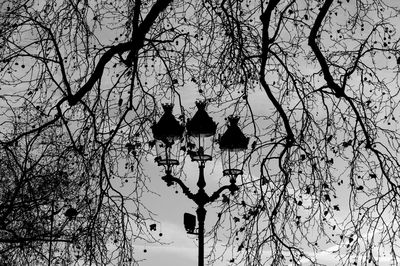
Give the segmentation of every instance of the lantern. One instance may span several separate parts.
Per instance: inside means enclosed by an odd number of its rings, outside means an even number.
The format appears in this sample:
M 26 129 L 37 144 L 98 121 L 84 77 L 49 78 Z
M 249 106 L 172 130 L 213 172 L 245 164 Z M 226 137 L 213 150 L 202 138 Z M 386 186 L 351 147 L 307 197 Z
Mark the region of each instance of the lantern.
M 238 125 L 239 117 L 230 116 L 228 119 L 229 123 L 228 127 L 226 131 L 219 139 L 219 143 L 222 154 L 221 155 L 223 167 L 223 175 L 234 176 L 240 175 L 244 172 L 242 171 L 245 155 L 245 150 L 247 149 L 249 138 L 244 135 L 240 129 Z
M 187 122 L 187 133 L 188 137 L 187 146 L 188 153 L 191 157 L 192 161 L 204 162 L 207 161 L 212 160 L 213 144 L 217 125 L 207 113 L 205 109 L 206 107 L 206 102 L 196 102 L 197 109 L 198 109 L 192 119 Z
M 166 166 L 169 168 L 174 165 L 178 165 L 179 163 L 180 148 L 183 138 L 184 126 L 180 124 L 172 114 L 173 104 L 163 104 L 164 113 L 158 122 L 152 126 L 152 130 L 154 138 L 156 141 L 156 152 L 157 154 L 156 161 L 159 165 Z

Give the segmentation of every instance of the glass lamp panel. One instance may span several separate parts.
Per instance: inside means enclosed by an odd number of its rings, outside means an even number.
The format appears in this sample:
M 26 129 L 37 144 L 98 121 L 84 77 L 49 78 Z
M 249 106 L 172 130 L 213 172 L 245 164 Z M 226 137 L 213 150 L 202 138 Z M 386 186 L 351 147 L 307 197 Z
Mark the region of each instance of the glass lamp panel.
M 193 162 L 194 161 L 203 162 L 212 160 L 213 150 L 214 136 L 208 136 L 201 135 L 197 136 L 188 136 L 188 142 L 187 144 L 188 152 Z
M 156 151 L 157 155 L 156 160 L 159 166 L 164 166 L 179 165 L 179 159 L 181 151 L 180 146 L 181 148 L 181 141 L 177 140 L 170 139 L 168 140 L 163 140 L 165 141 L 157 140 L 156 143 Z
M 235 176 L 240 175 L 244 172 L 242 170 L 245 157 L 245 150 L 243 149 L 223 149 L 222 152 L 221 156 L 223 168 L 223 175 L 226 176 Z

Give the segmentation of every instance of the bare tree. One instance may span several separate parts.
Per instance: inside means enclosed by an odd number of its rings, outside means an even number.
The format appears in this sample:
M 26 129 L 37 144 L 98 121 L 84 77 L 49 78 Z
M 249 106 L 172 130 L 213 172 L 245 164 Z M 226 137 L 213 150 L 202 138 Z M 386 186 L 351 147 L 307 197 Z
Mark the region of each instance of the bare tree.
M 5 162 L 2 178 L 4 190 L 1 208 L 2 222 L 1 252 L 5 262 L 17 265 L 66 263 L 106 265 L 137 264 L 133 254 L 133 241 L 139 238 L 148 241 L 158 241 L 149 234 L 146 221 L 153 216 L 140 200 L 142 193 L 147 191 L 146 183 L 147 177 L 143 172 L 141 160 L 148 152 L 148 130 L 155 116 L 157 96 L 163 92 L 151 93 L 155 89 L 136 84 L 136 77 L 141 75 L 138 69 L 138 51 L 143 48 L 144 37 L 165 6 L 161 2 L 150 8 L 144 7 L 142 15 L 149 13 L 139 26 L 139 17 L 142 6 L 124 2 L 113 6 L 108 3 L 95 3 L 79 2 L 46 3 L 35 1 L 10 1 L 2 4 L 3 17 L 5 21 L 3 29 L 1 75 L 2 92 L 1 99 L 2 128 L 1 132 L 2 158 Z M 115 25 L 124 16 L 129 18 L 127 24 Z M 130 190 L 121 189 L 121 184 L 130 185 Z M 134 22 L 131 16 L 138 17 Z
M 215 248 L 208 257 L 210 263 L 222 257 L 237 265 L 274 265 L 299 264 L 306 261 L 317 264 L 319 251 L 337 249 L 339 264 L 378 264 L 384 249 L 398 265 L 398 156 L 399 141 L 397 123 L 399 47 L 396 27 L 400 9 L 398 4 L 386 0 L 306 1 L 278 0 L 266 1 L 113 1 L 58 1 L 54 3 L 26 0 L 1 3 L 0 123 L 1 164 L 1 220 L 0 253 L 8 264 L 29 263 L 136 264 L 133 248 L 135 239 L 155 240 L 147 230 L 147 220 L 153 219 L 151 212 L 140 199 L 142 194 L 148 192 L 143 160 L 152 157 L 152 139 L 150 127 L 160 114 L 160 102 L 171 102 L 180 107 L 180 119 L 184 122 L 190 110 L 180 97 L 195 87 L 198 96 L 208 100 L 210 110 L 241 116 L 242 125 L 252 141 L 240 190 L 235 197 L 225 197 L 217 205 L 221 210 L 218 221 L 210 234 L 216 248 L 224 227 L 228 226 L 227 248 L 221 253 Z M 175 174 L 186 175 L 180 167 Z M 120 189 L 121 182 L 130 188 Z
M 389 1 L 270 1 L 266 4 L 255 5 L 248 2 L 223 1 L 220 6 L 208 8 L 223 17 L 228 28 L 226 37 L 235 57 L 241 59 L 232 72 L 238 73 L 243 69 L 250 69 L 248 76 L 244 70 L 238 76 L 245 78 L 258 73 L 253 79 L 260 83 L 255 86 L 264 90 L 275 112 L 271 114 L 265 110 L 250 113 L 255 140 L 249 165 L 252 175 L 243 179 L 246 188 L 241 190 L 242 195 L 231 200 L 239 199 L 224 209 L 221 220 L 228 213 L 236 213 L 230 220 L 232 232 L 229 242 L 238 249 L 232 252 L 232 261 L 240 265 L 263 265 L 268 262 L 274 265 L 298 264 L 308 261 L 318 265 L 318 252 L 329 250 L 336 252 L 339 265 L 379 263 L 385 253 L 398 265 L 397 231 L 399 219 L 397 212 L 398 198 L 398 133 L 396 127 L 397 122 L 398 70 L 398 38 L 396 29 L 399 5 L 391 6 Z M 255 109 L 250 100 L 249 79 L 240 87 L 248 107 Z M 257 184 L 255 176 L 260 176 Z

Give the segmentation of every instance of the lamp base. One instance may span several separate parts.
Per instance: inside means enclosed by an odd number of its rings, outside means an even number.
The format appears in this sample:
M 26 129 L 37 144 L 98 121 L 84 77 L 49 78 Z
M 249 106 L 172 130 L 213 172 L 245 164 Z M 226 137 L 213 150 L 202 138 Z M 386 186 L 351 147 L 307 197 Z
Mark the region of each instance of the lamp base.
M 239 175 L 242 175 L 243 174 L 243 170 L 239 169 L 226 169 L 224 170 L 223 171 L 223 175 L 226 176 L 235 176 L 235 177 Z
M 174 182 L 172 180 L 172 176 L 170 172 L 166 172 L 168 173 L 166 175 L 162 177 L 162 180 L 166 182 L 168 187 L 172 186 Z

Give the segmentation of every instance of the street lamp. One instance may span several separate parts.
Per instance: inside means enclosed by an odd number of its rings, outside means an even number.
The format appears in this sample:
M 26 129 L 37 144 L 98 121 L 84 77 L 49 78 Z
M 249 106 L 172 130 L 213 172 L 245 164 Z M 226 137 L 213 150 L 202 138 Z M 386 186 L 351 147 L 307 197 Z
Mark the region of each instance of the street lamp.
M 157 155 L 156 160 L 159 166 L 164 166 L 167 168 L 166 171 L 170 172 L 173 165 L 178 165 L 179 163 L 180 148 L 183 138 L 184 126 L 180 124 L 172 114 L 173 106 L 172 104 L 163 104 L 164 113 L 158 122 L 152 126 L 152 130 L 155 141 Z
M 213 146 L 217 125 L 206 112 L 206 102 L 196 102 L 197 110 L 196 114 L 187 122 L 186 129 L 187 141 L 185 149 L 193 161 L 198 162 L 199 174 L 197 185 L 199 191 L 194 195 L 181 179 L 172 176 L 172 167 L 179 164 L 179 155 L 183 137 L 184 126 L 179 123 L 172 114 L 172 105 L 163 105 L 164 113 L 158 122 L 152 126 L 153 134 L 156 141 L 157 153 L 156 162 L 161 166 L 165 166 L 166 175 L 161 178 L 170 186 L 174 184 L 178 184 L 186 196 L 197 204 L 197 208 L 196 212 L 199 225 L 198 230 L 198 266 L 204 266 L 204 225 L 206 213 L 205 205 L 216 200 L 224 190 L 229 190 L 232 194 L 239 189 L 236 184 L 236 176 L 243 174 L 242 167 L 245 150 L 247 149 L 249 138 L 246 138 L 238 126 L 239 117 L 229 117 L 229 124 L 227 130 L 218 140 L 222 154 L 223 166 L 223 176 L 230 176 L 230 184 L 221 187 L 211 195 L 207 194 L 204 189 L 206 185 L 204 174 L 205 163 L 212 160 Z M 189 217 L 185 217 L 185 226 L 189 232 L 193 233 L 193 222 Z
M 241 175 L 243 172 L 242 167 L 244 162 L 245 156 L 245 151 L 247 148 L 249 140 L 242 132 L 238 126 L 239 117 L 233 116 L 228 117 L 229 123 L 228 127 L 226 131 L 219 139 L 219 143 L 222 154 L 221 155 L 223 167 L 223 175 L 228 176 L 234 176 Z
M 193 118 L 188 121 L 186 127 L 187 132 L 188 140 L 187 144 L 188 152 L 192 160 L 199 162 L 199 165 L 204 165 L 206 161 L 212 160 L 213 146 L 214 140 L 214 136 L 216 132 L 217 125 L 207 113 L 205 109 L 206 107 L 206 102 L 196 102 L 197 109 L 198 109 Z

